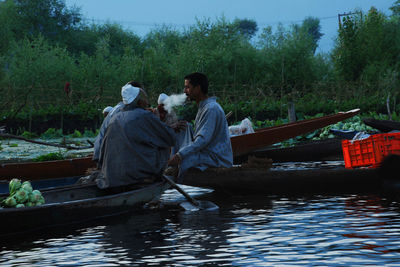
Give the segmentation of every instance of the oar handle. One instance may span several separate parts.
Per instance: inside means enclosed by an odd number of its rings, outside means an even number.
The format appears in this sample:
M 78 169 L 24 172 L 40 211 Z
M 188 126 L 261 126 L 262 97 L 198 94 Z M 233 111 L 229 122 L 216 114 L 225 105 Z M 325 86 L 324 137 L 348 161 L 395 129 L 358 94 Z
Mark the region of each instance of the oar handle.
M 167 176 L 166 175 L 162 175 L 162 176 L 171 186 L 182 194 L 189 202 L 198 207 L 199 205 L 199 203 L 189 195 L 180 187 L 171 179 Z

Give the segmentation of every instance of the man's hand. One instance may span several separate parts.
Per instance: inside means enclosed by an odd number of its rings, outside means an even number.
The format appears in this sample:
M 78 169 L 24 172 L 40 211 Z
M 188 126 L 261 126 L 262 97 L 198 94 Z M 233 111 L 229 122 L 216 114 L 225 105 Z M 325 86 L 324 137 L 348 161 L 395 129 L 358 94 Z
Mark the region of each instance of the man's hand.
M 182 120 L 180 121 L 178 121 L 172 124 L 171 126 L 172 130 L 173 128 L 175 132 L 180 132 L 180 131 L 185 129 L 187 126 L 187 122 Z
M 175 154 L 174 154 L 172 158 L 168 161 L 168 166 L 176 166 L 180 164 L 182 160 L 181 156 L 177 153 Z

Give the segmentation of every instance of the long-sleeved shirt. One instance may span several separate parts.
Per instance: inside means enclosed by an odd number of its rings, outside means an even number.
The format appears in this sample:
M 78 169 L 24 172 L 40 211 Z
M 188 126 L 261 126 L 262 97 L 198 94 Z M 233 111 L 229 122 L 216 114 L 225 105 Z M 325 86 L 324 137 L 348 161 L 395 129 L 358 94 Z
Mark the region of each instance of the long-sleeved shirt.
M 199 108 L 195 119 L 193 135 L 191 142 L 187 143 L 183 142 L 178 152 L 182 159 L 180 167 L 180 176 L 189 168 L 194 167 L 203 170 L 207 169 L 209 167 L 231 167 L 233 163 L 233 156 L 228 126 L 223 109 L 216 101 L 216 97 L 210 97 L 199 103 Z M 186 134 L 190 134 L 188 130 Z
M 151 112 L 138 107 L 132 110 L 118 112 L 112 117 L 107 129 L 101 146 L 99 163 L 101 167 L 100 175 L 97 180 L 97 184 L 101 188 L 113 187 L 136 183 L 146 178 L 161 174 L 167 163 L 170 153 L 170 149 L 175 143 L 175 135 L 174 130 L 161 121 Z

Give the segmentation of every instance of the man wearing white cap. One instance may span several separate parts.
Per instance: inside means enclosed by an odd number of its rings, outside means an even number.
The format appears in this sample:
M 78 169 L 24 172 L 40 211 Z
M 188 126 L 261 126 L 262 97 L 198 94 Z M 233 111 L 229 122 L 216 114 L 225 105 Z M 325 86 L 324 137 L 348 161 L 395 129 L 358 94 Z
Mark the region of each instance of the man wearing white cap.
M 145 179 L 159 176 L 165 167 L 169 157 L 170 149 L 175 143 L 175 134 L 173 129 L 164 123 L 150 111 L 146 110 L 149 105 L 146 92 L 141 88 L 133 86 L 128 83 L 122 89 L 121 93 L 124 106 L 121 111 L 114 115 L 111 119 L 107 128 L 100 150 L 99 165 L 101 168 L 100 173 L 96 180 L 98 187 L 103 188 L 112 188 L 141 182 Z
M 95 140 L 94 145 L 94 151 L 92 159 L 93 161 L 98 162 L 100 155 L 100 148 L 107 128 L 109 124 L 112 117 L 116 114 L 121 111 L 121 109 L 126 105 L 121 101 L 109 111 L 108 115 L 104 119 L 99 131 L 99 133 Z M 141 84 L 135 81 L 131 81 L 127 83 L 134 87 L 142 88 Z

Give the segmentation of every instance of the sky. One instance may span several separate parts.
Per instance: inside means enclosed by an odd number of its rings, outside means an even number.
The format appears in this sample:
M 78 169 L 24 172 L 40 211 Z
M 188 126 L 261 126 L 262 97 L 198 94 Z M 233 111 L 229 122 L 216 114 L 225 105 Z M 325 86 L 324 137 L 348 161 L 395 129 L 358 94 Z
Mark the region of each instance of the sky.
M 308 16 L 320 18 L 321 32 L 324 34 L 319 43 L 319 52 L 328 52 L 333 48 L 338 28 L 338 14 L 348 13 L 358 9 L 366 12 L 373 6 L 387 15 L 391 14 L 390 8 L 396 0 L 196 0 L 108 0 L 65 0 L 67 7 L 77 6 L 81 8 L 81 13 L 88 22 L 93 22 L 97 24 L 108 22 L 119 23 L 125 30 L 130 30 L 143 38 L 150 30 L 162 25 L 168 25 L 178 30 L 183 30 L 196 23 L 196 19 L 202 20 L 207 19 L 213 21 L 224 16 L 228 21 L 232 21 L 236 18 L 243 19 L 251 19 L 257 22 L 259 29 L 270 26 L 274 29 L 280 22 L 285 26 L 289 26 L 294 23 L 300 24 Z

